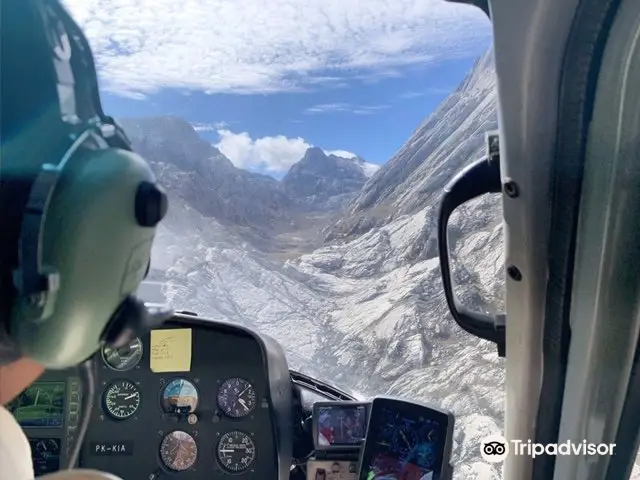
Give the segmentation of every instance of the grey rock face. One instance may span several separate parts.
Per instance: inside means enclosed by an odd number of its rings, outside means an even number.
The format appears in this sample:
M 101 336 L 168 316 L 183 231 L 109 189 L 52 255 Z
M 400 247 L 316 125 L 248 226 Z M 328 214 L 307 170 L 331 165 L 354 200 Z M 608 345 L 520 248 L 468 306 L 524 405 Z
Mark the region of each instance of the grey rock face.
M 205 217 L 215 218 L 217 222 L 228 227 L 262 250 L 287 256 L 290 251 L 308 252 L 322 242 L 321 230 L 336 221 L 335 215 L 342 213 L 345 207 L 352 201 L 376 167 L 358 157 L 350 159 L 325 154 L 320 148 L 311 148 L 299 162 L 294 164 L 281 182 L 271 177 L 238 168 L 216 148 L 201 138 L 189 123 L 179 117 L 163 116 L 162 117 L 124 118 L 118 120 L 131 140 L 135 150 L 149 161 L 160 182 L 173 197 L 183 200 Z
M 484 132 L 497 128 L 496 94 L 492 51 L 489 51 L 477 61 L 472 71 L 456 90 L 417 128 L 411 137 L 396 153 L 367 183 L 356 198 L 348 214 L 335 226 L 326 231 L 327 240 L 345 238 L 364 233 L 375 226 L 384 224 L 403 215 L 414 213 L 428 206 L 436 205 L 442 189 L 455 173 L 468 163 L 481 155 L 484 147 Z
M 309 209 L 323 211 L 333 211 L 338 210 L 352 200 L 361 189 L 368 179 L 359 159 L 348 159 L 332 155 L 326 155 L 319 147 L 312 147 L 307 150 L 303 158 L 297 163 L 293 165 L 281 183 L 283 189 L 290 197 L 298 201 Z
M 183 199 L 204 216 L 213 217 L 222 224 L 251 230 L 255 233 L 269 233 L 291 223 L 295 204 L 281 189 L 278 182 L 271 177 L 250 172 L 237 168 L 216 148 L 201 138 L 189 123 L 179 117 L 166 117 L 126 118 L 118 120 L 131 140 L 134 148 L 150 162 L 162 185 L 174 196 Z

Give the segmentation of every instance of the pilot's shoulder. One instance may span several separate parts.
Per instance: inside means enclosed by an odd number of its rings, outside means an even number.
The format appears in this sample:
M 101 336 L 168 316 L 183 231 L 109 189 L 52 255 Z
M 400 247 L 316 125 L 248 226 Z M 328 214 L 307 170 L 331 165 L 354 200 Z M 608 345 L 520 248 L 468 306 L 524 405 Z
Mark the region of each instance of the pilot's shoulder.
M 8 410 L 0 405 L 0 430 L 2 433 L 0 436 L 0 480 L 32 480 L 34 477 L 29 441 L 20 426 Z

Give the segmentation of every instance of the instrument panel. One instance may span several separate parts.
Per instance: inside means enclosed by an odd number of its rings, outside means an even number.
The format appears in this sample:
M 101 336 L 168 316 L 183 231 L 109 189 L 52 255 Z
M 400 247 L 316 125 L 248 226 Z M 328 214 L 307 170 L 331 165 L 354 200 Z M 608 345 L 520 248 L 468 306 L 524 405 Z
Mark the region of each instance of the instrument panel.
M 61 466 L 61 461 L 69 456 L 75 434 L 79 424 L 79 419 L 82 391 L 80 380 L 77 376 L 59 372 L 53 372 L 40 381 L 33 384 L 21 393 L 8 407 L 20 425 L 28 434 L 36 476 L 58 470 Z
M 284 353 L 275 342 L 240 327 L 193 319 L 186 325 L 182 317 L 179 323 L 175 322 L 118 348 L 104 347 L 95 357 L 97 366 L 95 396 L 89 424 L 83 443 L 78 466 L 105 471 L 126 479 L 159 479 L 163 478 L 210 479 L 240 478 L 244 479 L 287 478 L 291 460 L 292 390 Z M 63 467 L 68 457 L 80 415 L 82 388 L 78 376 L 69 372 L 48 372 L 9 407 L 29 436 L 37 476 Z

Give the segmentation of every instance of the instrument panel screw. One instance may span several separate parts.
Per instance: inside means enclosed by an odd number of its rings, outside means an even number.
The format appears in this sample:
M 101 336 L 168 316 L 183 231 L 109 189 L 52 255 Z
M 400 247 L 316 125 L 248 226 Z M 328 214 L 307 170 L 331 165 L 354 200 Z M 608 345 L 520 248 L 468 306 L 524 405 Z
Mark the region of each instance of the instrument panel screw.
M 519 191 L 517 183 L 512 180 L 508 179 L 507 180 L 503 185 L 503 190 L 506 195 L 512 198 L 515 198 L 519 196 Z
M 516 266 L 512 265 L 509 265 L 506 270 L 509 277 L 515 281 L 521 281 L 522 279 L 522 275 L 520 271 Z

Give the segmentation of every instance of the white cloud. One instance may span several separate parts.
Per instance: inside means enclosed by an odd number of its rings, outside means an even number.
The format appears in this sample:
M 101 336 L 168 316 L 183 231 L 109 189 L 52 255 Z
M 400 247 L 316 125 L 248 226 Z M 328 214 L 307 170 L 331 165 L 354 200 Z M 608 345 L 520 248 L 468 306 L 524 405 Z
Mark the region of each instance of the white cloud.
M 407 92 L 400 93 L 397 97 L 404 99 L 412 99 L 420 97 L 426 95 L 426 92 L 422 91 L 405 91 Z
M 423 96 L 428 95 L 447 95 L 451 93 L 455 90 L 456 86 L 452 86 L 447 88 L 440 88 L 436 87 L 432 88 L 427 88 L 423 90 L 419 91 L 407 91 L 399 94 L 398 97 L 404 99 L 412 99 Z
M 362 106 L 359 106 L 352 110 L 352 113 L 359 115 L 371 115 L 377 113 L 382 110 L 389 108 L 389 105 L 366 105 Z
M 134 91 L 122 91 L 118 94 L 123 97 L 128 98 L 135 100 L 141 100 L 139 101 L 145 100 L 147 99 L 147 95 L 143 93 Z
M 211 123 L 193 123 L 192 125 L 195 131 L 213 132 L 217 132 L 218 130 L 225 129 L 229 126 L 229 122 L 223 121 Z
M 380 165 L 369 163 L 364 161 L 361 159 L 356 162 L 361 167 L 364 174 L 369 178 L 375 174 L 381 167 Z M 330 151 L 324 150 L 325 154 L 329 155 L 333 155 L 347 159 L 354 159 L 358 157 L 355 153 L 343 150 L 332 150 Z
M 366 176 L 370 178 L 371 177 L 382 167 L 380 165 L 364 162 L 362 165 L 363 171 L 365 175 Z
M 358 156 L 354 153 L 348 151 L 342 150 L 329 150 L 331 151 L 324 150 L 325 155 L 332 155 L 343 158 L 348 159 L 354 158 Z
M 324 0 L 134 0 L 63 0 L 87 34 L 97 61 L 103 88 L 115 94 L 145 95 L 166 87 L 210 92 L 261 93 L 302 90 L 323 85 L 344 86 L 344 80 L 398 74 L 403 67 L 420 63 L 437 62 L 447 58 L 477 55 L 489 44 L 491 23 L 478 8 L 437 0 L 342 0 L 328 2 Z
M 221 139 L 215 146 L 239 168 L 261 168 L 273 172 L 284 172 L 301 159 L 308 148 L 312 146 L 300 137 L 290 138 L 281 135 L 264 137 L 253 140 L 247 132 L 237 133 L 225 129 L 217 131 Z
M 350 105 L 346 103 L 330 103 L 326 104 L 321 104 L 315 105 L 306 109 L 304 113 L 311 114 L 333 113 L 336 112 L 345 112 L 350 111 Z
M 300 137 L 289 138 L 282 135 L 262 137 L 254 140 L 247 132 L 235 133 L 229 130 L 223 129 L 218 131 L 219 141 L 215 146 L 237 167 L 245 169 L 261 169 L 274 173 L 284 173 L 294 164 L 301 160 L 307 149 L 314 146 Z M 323 150 L 326 155 L 333 155 L 347 159 L 354 159 L 358 157 L 354 152 L 338 149 L 336 150 Z M 381 166 L 359 160 L 358 163 L 367 177 L 371 177 Z
M 339 112 L 356 114 L 357 115 L 371 115 L 377 113 L 382 110 L 389 108 L 389 105 L 358 105 L 346 103 L 331 103 L 327 104 L 319 104 L 308 108 L 303 112 L 310 115 L 334 113 Z

